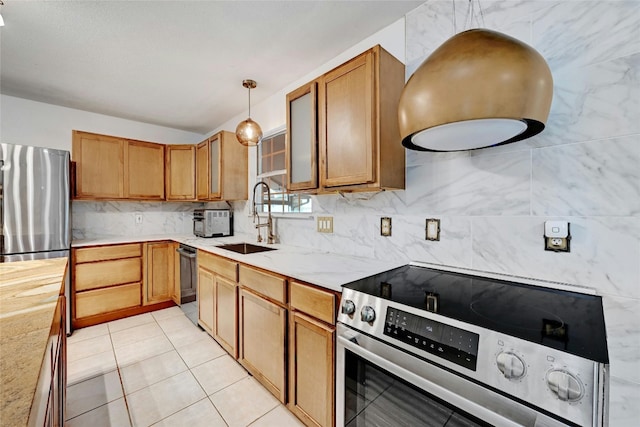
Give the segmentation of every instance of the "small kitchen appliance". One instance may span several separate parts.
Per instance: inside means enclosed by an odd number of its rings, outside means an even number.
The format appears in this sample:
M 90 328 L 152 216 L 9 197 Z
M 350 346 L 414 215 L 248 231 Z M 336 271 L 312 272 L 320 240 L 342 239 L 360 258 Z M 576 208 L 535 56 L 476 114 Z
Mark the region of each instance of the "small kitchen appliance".
M 233 236 L 233 215 L 230 209 L 195 209 L 193 216 L 193 231 L 195 236 L 208 238 L 213 237 L 220 237 Z
M 336 424 L 351 427 L 389 425 L 554 427 L 559 426 L 607 426 L 608 354 L 601 297 L 588 291 L 578 292 L 566 285 L 559 289 L 534 285 L 534 281 L 517 282 L 499 275 L 478 276 L 461 269 L 435 269 L 418 262 L 348 284 L 343 287 L 341 309 L 338 316 L 336 368 Z

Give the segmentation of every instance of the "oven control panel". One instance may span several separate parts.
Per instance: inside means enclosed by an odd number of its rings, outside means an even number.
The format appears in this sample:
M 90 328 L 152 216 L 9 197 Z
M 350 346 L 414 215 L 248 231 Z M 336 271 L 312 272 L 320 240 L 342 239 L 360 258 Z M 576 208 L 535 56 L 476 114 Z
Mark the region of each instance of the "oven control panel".
M 388 307 L 385 320 L 384 335 L 394 338 L 412 346 L 474 371 L 476 370 L 479 336 L 478 334 L 409 313 L 392 307 Z

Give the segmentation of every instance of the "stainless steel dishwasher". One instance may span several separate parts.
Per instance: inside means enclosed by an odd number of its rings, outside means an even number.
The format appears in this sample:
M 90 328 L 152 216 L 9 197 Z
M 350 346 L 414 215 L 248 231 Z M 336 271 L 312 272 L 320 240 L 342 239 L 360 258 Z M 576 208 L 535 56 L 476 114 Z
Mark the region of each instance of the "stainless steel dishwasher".
M 197 316 L 198 312 L 197 303 L 197 249 L 186 245 L 181 244 L 177 251 L 180 255 L 180 298 L 181 308 L 189 319 L 195 324 L 197 324 Z

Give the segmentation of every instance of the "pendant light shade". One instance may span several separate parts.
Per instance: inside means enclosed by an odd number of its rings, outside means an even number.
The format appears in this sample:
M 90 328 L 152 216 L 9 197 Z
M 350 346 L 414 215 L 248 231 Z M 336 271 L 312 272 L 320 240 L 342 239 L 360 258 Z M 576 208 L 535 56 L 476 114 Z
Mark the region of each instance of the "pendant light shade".
M 248 80 L 243 80 L 243 87 L 247 88 L 249 92 L 249 117 L 245 120 L 239 123 L 236 129 L 236 138 L 242 145 L 249 146 L 256 146 L 261 142 L 263 135 L 261 128 L 257 122 L 253 121 L 250 117 L 250 107 L 251 109 L 250 92 L 253 89 L 257 86 L 256 81 L 247 79 Z
M 543 130 L 550 110 L 553 88 L 553 81 L 548 65 L 539 53 L 524 43 L 501 33 L 483 29 L 474 29 L 457 34 L 445 42 L 424 61 L 407 82 L 400 98 L 398 112 L 402 144 L 409 149 L 424 151 L 453 151 L 468 150 L 505 144 L 534 136 Z

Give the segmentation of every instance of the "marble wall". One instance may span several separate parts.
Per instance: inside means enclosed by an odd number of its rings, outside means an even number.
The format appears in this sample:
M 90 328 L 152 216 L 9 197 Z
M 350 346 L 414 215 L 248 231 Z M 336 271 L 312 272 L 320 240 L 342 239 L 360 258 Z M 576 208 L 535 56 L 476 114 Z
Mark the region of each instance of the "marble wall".
M 74 200 L 72 204 L 72 232 L 74 240 L 92 239 L 113 236 L 141 236 L 159 234 L 191 234 L 193 225 L 192 216 L 193 208 L 202 207 L 203 203 L 177 202 L 144 202 L 114 201 L 106 202 L 80 201 Z M 139 212 L 142 216 L 142 224 L 136 224 L 136 216 Z
M 554 78 L 554 97 L 546 130 L 534 138 L 501 147 L 461 153 L 426 153 L 407 151 L 406 191 L 314 197 L 314 215 L 334 216 L 334 234 L 317 234 L 315 220 L 306 216 L 277 220 L 277 232 L 282 243 L 384 259 L 416 260 L 592 287 L 603 296 L 611 366 L 610 426 L 636 426 L 640 417 L 640 282 L 640 9 L 638 1 L 481 1 L 483 13 L 474 15 L 473 24 L 509 34 L 533 46 L 547 59 Z M 455 33 L 452 1 L 430 1 L 406 15 L 406 41 L 407 79 L 434 49 Z M 544 252 L 543 223 L 557 218 L 571 223 L 571 253 Z M 439 242 L 424 241 L 425 218 L 441 218 L 442 235 Z M 464 25 L 468 1 L 458 0 L 456 4 L 456 31 L 470 28 Z M 246 204 L 236 203 L 237 228 L 250 230 Z M 381 216 L 392 216 L 392 237 L 380 237 L 379 224 Z

